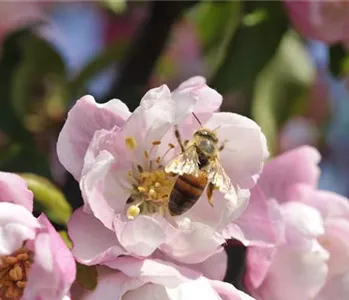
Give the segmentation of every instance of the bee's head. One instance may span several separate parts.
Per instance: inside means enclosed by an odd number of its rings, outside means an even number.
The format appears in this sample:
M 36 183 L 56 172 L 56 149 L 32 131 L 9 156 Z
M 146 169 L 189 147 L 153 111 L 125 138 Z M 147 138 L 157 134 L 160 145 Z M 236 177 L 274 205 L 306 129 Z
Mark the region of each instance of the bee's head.
M 207 139 L 216 144 L 218 143 L 218 139 L 216 133 L 213 131 L 203 128 L 202 128 L 198 130 L 194 133 L 194 135 L 196 138 L 200 138 Z

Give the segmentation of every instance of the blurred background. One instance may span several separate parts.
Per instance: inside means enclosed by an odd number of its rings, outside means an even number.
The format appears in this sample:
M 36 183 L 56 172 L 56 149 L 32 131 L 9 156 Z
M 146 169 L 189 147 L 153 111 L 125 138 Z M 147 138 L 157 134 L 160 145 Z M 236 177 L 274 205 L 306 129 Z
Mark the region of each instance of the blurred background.
M 58 227 L 65 223 L 72 210 L 82 204 L 78 185 L 58 162 L 55 149 L 56 141 L 69 109 L 83 95 L 90 93 L 101 103 L 113 98 L 120 98 L 133 110 L 147 89 L 165 83 L 173 88 L 194 74 L 207 77 L 208 84 L 224 96 L 223 110 L 244 114 L 259 123 L 267 137 L 270 151 L 273 156 L 298 146 L 306 144 L 315 146 L 322 154 L 320 187 L 349 196 L 349 99 L 347 74 L 349 69 L 349 61 L 345 44 L 335 39 L 330 41 L 308 32 L 296 19 L 302 15 L 283 1 L 120 1 L 106 0 L 97 2 L 85 1 L 0 1 L 0 170 L 23 173 L 36 191 L 36 211 L 44 210 Z M 332 21 L 345 10 L 348 5 L 344 3 L 333 9 Z M 235 271 L 241 254 L 235 253 L 235 261 L 229 262 Z M 49 185 L 51 201 L 42 194 Z

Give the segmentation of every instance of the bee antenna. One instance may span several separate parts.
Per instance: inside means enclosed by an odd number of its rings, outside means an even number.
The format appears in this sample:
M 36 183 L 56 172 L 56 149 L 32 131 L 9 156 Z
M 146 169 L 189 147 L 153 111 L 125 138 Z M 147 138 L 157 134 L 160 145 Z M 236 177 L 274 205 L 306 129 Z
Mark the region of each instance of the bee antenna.
M 199 119 L 193 111 L 192 114 L 196 120 L 197 120 L 201 127 L 203 127 L 203 126 Z
M 217 126 L 213 131 L 214 132 L 216 132 L 219 128 L 220 130 L 221 125 Z

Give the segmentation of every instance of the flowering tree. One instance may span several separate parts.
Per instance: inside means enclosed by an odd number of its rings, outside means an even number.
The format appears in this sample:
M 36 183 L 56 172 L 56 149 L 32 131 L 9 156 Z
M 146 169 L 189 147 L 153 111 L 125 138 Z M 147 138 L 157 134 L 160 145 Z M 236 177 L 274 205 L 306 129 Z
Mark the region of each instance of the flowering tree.
M 239 300 L 347 300 L 349 293 L 349 180 L 347 115 L 349 111 L 347 86 L 348 4 L 340 1 L 285 1 L 230 1 L 224 2 L 186 1 L 112 2 L 6 2 L 0 3 L 0 207 L 0 300 L 129 300 L 133 299 L 166 300 L 202 299 Z

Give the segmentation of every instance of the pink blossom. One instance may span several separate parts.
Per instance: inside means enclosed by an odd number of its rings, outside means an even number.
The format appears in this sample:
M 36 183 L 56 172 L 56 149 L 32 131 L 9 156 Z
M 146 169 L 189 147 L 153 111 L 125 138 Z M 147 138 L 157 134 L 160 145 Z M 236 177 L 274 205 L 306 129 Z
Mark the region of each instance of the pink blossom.
M 0 202 L 9 202 L 21 205 L 28 209 L 31 212 L 33 208 L 33 194 L 27 187 L 26 181 L 19 176 L 13 173 L 0 172 Z
M 269 199 L 269 201 L 277 202 L 283 222 L 278 231 L 278 243 L 276 247 L 272 248 L 253 246 L 248 249 L 246 281 L 250 292 L 258 299 L 288 300 L 295 299 L 305 300 L 318 299 L 346 299 L 348 292 L 346 281 L 349 275 L 349 245 L 347 238 L 349 231 L 349 206 L 348 199 L 330 192 L 317 190 L 316 185 L 318 174 L 317 163 L 320 155 L 313 149 L 309 147 L 302 147 L 279 156 L 267 164 L 260 181 L 261 196 Z
M 108 263 L 109 268 L 103 267 L 98 267 L 98 284 L 95 290 L 91 292 L 86 291 L 82 296 L 78 293 L 76 299 L 87 300 L 101 299 L 108 300 L 128 300 L 135 299 L 154 300 L 158 299 L 165 300 L 197 299 L 252 300 L 253 298 L 238 290 L 230 284 L 223 282 L 214 280 L 210 280 L 204 277 L 199 273 L 184 267 L 180 267 L 164 261 L 148 259 L 141 260 L 133 257 L 122 257 Z
M 114 99 L 105 104 L 96 104 L 92 96 L 86 96 L 79 100 L 69 113 L 67 121 L 60 134 L 57 146 L 60 162 L 79 180 L 85 205 L 74 213 L 69 223 L 69 233 L 74 243 L 73 252 L 77 259 L 86 264 L 97 264 L 116 256 L 126 254 L 141 257 L 149 256 L 158 248 L 171 258 L 186 263 L 198 263 L 220 251 L 226 237 L 223 233 L 223 229 L 240 215 L 247 205 L 249 197 L 249 189 L 254 186 L 268 153 L 265 138 L 258 125 L 248 118 L 232 113 L 217 113 L 222 101 L 222 96 L 206 85 L 203 77 L 194 77 L 185 82 L 171 93 L 166 85 L 150 90 L 142 99 L 139 107 L 131 114 L 124 103 Z M 220 142 L 226 141 L 224 149 L 220 153 L 220 161 L 232 183 L 230 193 L 214 192 L 214 208 L 209 204 L 205 193 L 187 213 L 174 217 L 169 215 L 167 205 L 168 197 L 175 179 L 164 171 L 164 166 L 181 151 L 174 134 L 174 126 L 177 125 L 183 141 L 192 139 L 194 131 L 201 127 L 192 114 L 193 111 L 204 126 L 212 130 L 216 130 Z
M 348 20 L 349 12 L 349 3 L 346 1 L 318 1 L 316 0 L 304 1 L 284 0 L 285 4 L 292 22 L 296 29 L 305 36 L 314 39 L 320 40 L 326 43 L 331 44 L 342 42 L 347 43 L 349 39 L 349 18 Z
M 9 1 L 7 2 L 2 2 L 0 5 L 0 43 L 6 34 L 13 30 L 30 25 L 34 24 L 35 22 L 42 21 L 46 19 L 45 15 L 43 11 L 40 7 L 40 4 L 35 1 L 20 2 L 12 1 L 14 2 Z
M 25 207 L 12 203 L 0 202 L 0 297 L 3 299 L 15 299 L 32 300 L 42 299 L 55 300 L 63 300 L 69 293 L 70 287 L 75 278 L 75 263 L 72 255 L 58 234 L 44 215 L 41 215 L 37 220 Z

